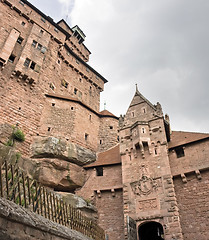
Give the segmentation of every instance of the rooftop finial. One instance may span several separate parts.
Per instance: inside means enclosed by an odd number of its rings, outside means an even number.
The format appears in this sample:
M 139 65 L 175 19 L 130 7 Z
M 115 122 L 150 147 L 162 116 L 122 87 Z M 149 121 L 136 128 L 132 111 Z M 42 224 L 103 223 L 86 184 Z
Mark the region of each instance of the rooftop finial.
M 104 110 L 106 110 L 106 100 L 104 103 Z
M 136 92 L 138 92 L 138 87 L 136 82 L 135 86 L 136 84 Z

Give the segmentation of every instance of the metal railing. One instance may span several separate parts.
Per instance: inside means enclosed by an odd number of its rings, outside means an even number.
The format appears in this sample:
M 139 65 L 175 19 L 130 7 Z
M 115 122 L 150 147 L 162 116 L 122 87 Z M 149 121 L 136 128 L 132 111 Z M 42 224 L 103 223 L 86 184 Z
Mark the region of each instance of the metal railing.
M 105 234 L 103 229 L 97 225 L 94 221 L 89 219 L 81 214 L 81 212 L 65 202 L 62 197 L 55 193 L 51 190 L 43 186 L 35 180 L 31 179 L 22 171 L 18 168 L 17 164 L 13 165 L 5 161 L 0 166 L 0 196 L 12 201 L 41 215 L 55 222 L 71 228 L 72 229 L 78 231 L 91 238 L 97 240 L 105 240 Z

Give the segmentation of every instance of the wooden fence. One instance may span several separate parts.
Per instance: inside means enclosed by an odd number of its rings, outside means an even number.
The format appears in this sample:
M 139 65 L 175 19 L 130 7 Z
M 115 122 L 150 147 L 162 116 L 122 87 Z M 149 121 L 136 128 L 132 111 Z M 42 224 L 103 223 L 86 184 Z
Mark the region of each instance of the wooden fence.
M 18 168 L 17 164 L 13 165 L 6 161 L 2 164 L 0 164 L 0 196 L 12 201 L 41 215 L 53 221 L 71 228 L 82 233 L 87 236 L 93 239 L 98 240 L 104 240 L 105 238 L 104 230 L 98 226 L 95 222 L 87 218 L 81 214 L 81 212 L 65 202 L 62 197 L 50 190 L 45 187 L 41 186 L 36 180 L 32 180 L 27 176 Z

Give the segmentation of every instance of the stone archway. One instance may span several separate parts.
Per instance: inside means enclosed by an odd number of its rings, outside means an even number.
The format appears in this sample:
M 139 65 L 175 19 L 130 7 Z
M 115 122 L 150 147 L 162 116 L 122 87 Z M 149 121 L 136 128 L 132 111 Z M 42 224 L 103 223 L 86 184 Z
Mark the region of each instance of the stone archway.
M 151 222 L 147 222 L 142 224 L 138 227 L 138 232 L 139 240 L 164 240 L 164 234 L 163 227 L 160 223 L 152 221 Z

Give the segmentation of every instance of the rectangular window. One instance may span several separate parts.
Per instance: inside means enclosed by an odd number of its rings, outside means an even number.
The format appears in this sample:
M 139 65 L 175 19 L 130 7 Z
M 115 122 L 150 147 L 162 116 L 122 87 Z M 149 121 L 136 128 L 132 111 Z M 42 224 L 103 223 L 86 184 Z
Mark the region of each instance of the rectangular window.
M 74 94 L 76 95 L 78 90 L 75 88 L 74 89 Z
M 103 167 L 96 167 L 96 176 L 103 176 Z
M 30 68 L 34 70 L 36 65 L 36 63 L 32 61 L 31 66 L 30 64 Z
M 17 42 L 17 43 L 22 44 L 23 40 L 23 38 L 22 37 L 18 37 Z
M 31 61 L 29 58 L 26 58 L 25 63 L 24 61 L 24 66 L 29 67 L 29 65 Z
M 36 47 L 37 43 L 35 40 L 33 40 L 32 45 L 34 48 Z
M 13 63 L 15 59 L 16 56 L 12 54 L 11 54 L 8 60 L 9 62 Z
M 184 150 L 183 147 L 179 147 L 175 149 L 176 154 L 177 158 L 180 158 L 185 156 Z
M 37 48 L 39 50 L 43 49 L 42 48 L 42 45 L 38 43 Z
M 46 20 L 42 17 L 41 16 L 41 22 L 42 20 L 45 24 Z
M 18 2 L 23 6 L 24 6 L 24 2 L 20 1 Z
M 54 31 L 58 33 L 59 32 L 57 28 L 54 28 Z
M 21 25 L 24 26 L 25 26 L 25 22 L 22 22 Z

